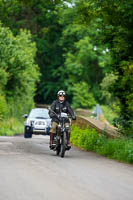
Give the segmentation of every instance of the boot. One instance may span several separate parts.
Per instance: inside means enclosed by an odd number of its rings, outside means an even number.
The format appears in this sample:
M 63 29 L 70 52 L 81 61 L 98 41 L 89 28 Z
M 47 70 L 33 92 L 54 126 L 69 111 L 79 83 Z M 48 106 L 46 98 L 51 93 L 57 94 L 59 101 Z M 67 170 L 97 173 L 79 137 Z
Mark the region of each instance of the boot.
M 67 135 L 67 146 L 66 150 L 69 150 L 71 148 L 70 141 L 70 132 L 68 132 Z
M 49 145 L 50 149 L 52 149 L 54 141 L 54 133 L 50 133 L 50 144 Z

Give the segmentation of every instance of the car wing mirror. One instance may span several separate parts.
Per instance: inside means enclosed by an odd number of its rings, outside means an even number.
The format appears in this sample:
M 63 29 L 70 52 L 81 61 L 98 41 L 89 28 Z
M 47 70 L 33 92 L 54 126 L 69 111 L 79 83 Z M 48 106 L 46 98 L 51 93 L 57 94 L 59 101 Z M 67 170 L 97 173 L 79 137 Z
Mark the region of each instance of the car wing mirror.
M 24 114 L 23 117 L 23 118 L 27 118 L 28 116 L 28 114 Z

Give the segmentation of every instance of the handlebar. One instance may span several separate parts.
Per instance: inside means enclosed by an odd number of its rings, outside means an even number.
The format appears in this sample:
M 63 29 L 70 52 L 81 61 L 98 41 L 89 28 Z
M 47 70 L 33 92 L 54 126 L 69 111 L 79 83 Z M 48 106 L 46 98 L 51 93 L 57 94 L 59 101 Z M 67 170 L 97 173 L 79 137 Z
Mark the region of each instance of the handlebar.
M 67 113 L 61 112 L 60 116 L 59 114 L 58 116 L 57 113 L 56 113 L 51 109 L 49 109 L 50 111 L 54 113 L 59 120 L 61 119 L 59 118 L 70 118 L 72 117 L 68 117 Z

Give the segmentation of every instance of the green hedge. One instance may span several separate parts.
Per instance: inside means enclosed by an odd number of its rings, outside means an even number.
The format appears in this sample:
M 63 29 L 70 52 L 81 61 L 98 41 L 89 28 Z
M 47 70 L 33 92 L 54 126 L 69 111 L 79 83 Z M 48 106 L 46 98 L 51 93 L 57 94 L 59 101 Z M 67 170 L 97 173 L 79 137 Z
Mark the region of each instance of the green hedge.
M 94 129 L 87 128 L 85 129 L 81 129 L 80 127 L 73 125 L 72 124 L 71 140 L 72 144 L 85 150 L 92 151 L 109 158 L 114 159 L 121 161 L 123 161 L 129 163 L 133 163 L 133 140 L 131 139 L 126 139 L 122 138 L 118 139 L 108 139 L 105 135 L 101 135 Z

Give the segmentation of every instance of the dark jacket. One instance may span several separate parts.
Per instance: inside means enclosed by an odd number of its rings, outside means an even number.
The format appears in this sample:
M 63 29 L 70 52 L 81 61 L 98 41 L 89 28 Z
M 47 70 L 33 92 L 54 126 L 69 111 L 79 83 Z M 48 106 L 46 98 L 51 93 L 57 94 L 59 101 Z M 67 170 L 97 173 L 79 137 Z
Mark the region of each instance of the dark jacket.
M 58 123 L 58 121 L 57 116 L 50 110 L 52 110 L 58 115 L 60 115 L 62 111 L 63 112 L 69 114 L 72 118 L 74 121 L 76 118 L 75 113 L 74 113 L 69 104 L 66 100 L 62 103 L 61 103 L 57 100 L 53 101 L 53 102 L 50 108 L 49 113 L 51 119 L 52 117 L 52 121 L 54 121 Z

